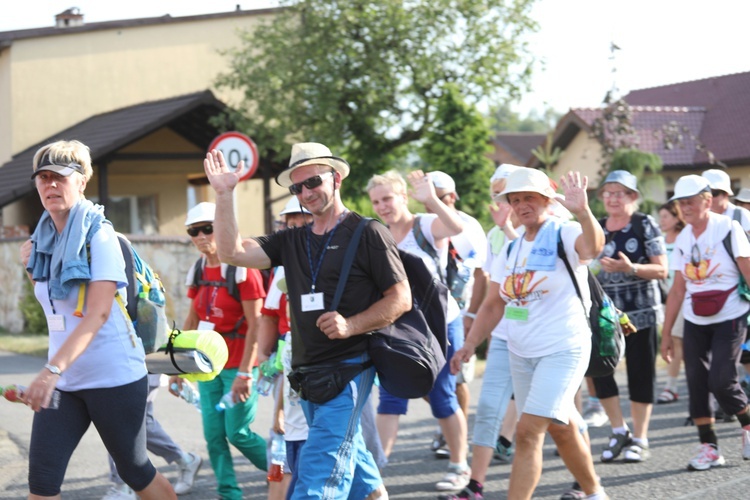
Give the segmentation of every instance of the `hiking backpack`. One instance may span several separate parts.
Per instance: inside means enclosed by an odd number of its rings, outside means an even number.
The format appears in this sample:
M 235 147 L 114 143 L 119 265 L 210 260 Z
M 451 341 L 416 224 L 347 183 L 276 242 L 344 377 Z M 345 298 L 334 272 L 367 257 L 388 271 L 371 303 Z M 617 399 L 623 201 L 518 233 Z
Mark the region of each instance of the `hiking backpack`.
M 224 279 L 217 281 L 211 281 L 203 279 L 203 266 L 204 260 L 201 256 L 194 265 L 195 271 L 193 277 L 193 287 L 208 286 L 221 287 L 226 288 L 228 293 L 241 305 L 242 301 L 236 279 L 236 266 L 231 265 L 227 265 Z M 226 338 L 233 339 L 242 337 L 238 332 L 240 328 L 245 322 L 245 317 L 243 314 L 235 324 L 231 332 L 222 333 Z M 267 292 L 267 276 L 261 273 L 264 288 Z
M 447 343 L 447 324 L 446 317 L 448 289 L 439 279 L 430 272 L 420 257 L 398 250 L 412 291 L 413 307 L 390 325 L 370 334 L 368 352 L 375 367 L 382 387 L 391 394 L 397 397 L 410 399 L 426 396 L 432 389 L 439 373 L 446 363 Z M 373 219 L 363 218 L 355 230 L 344 257 L 338 284 L 331 306 L 332 312 L 338 307 L 364 227 Z

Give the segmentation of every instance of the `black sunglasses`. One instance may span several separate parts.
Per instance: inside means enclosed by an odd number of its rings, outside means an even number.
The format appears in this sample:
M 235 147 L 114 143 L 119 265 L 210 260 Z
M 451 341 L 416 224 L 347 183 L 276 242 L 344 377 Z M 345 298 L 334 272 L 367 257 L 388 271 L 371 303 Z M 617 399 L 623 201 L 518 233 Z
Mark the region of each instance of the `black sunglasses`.
M 209 235 L 213 233 L 213 224 L 208 224 L 206 225 L 190 228 L 186 229 L 189 236 L 194 237 L 198 236 L 201 231 L 206 235 Z
M 302 193 L 303 186 L 310 190 L 319 187 L 322 183 L 324 178 L 330 175 L 334 175 L 332 171 L 330 172 L 326 172 L 322 174 L 314 176 L 309 178 L 304 181 L 289 186 L 289 190 L 292 195 L 297 195 Z

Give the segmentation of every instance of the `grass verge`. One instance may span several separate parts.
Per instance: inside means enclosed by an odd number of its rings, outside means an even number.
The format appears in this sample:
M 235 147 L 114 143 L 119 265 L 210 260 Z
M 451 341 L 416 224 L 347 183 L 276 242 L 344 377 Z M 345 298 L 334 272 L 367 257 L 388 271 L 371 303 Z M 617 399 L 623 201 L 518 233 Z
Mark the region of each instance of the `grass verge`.
M 14 334 L 2 332 L 0 335 L 0 350 L 3 350 L 12 352 L 40 357 L 46 357 L 48 350 L 48 336 L 44 335 Z

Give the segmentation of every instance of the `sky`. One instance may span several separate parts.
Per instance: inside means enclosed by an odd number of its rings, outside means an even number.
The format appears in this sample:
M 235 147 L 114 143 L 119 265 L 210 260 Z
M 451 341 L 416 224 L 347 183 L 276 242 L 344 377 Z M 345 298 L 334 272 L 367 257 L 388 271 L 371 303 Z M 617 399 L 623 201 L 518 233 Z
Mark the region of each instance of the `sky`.
M 750 40 L 747 36 L 747 21 L 750 17 L 750 3 L 745 0 L 714 0 L 707 2 L 676 0 L 537 0 L 531 14 L 540 26 L 539 32 L 528 37 L 530 49 L 538 61 L 531 84 L 533 90 L 512 107 L 523 115 L 550 107 L 563 114 L 571 108 L 599 107 L 607 91 L 614 88 L 620 96 L 633 90 L 723 75 L 750 71 Z M 54 26 L 54 15 L 74 6 L 81 8 L 85 23 L 159 16 L 169 13 L 172 17 L 232 11 L 239 4 L 242 9 L 265 8 L 276 4 L 275 0 L 126 0 L 0 0 L 0 31 Z M 611 47 L 613 43 L 620 49 L 612 53 Z

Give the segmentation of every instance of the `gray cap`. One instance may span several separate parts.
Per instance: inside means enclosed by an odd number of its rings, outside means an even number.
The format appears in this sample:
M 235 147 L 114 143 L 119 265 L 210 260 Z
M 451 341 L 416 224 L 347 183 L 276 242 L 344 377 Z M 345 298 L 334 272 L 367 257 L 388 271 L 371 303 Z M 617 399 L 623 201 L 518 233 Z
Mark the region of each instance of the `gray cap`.
M 608 183 L 618 183 L 631 190 L 639 194 L 640 193 L 637 187 L 637 178 L 632 174 L 624 170 L 614 170 L 608 174 L 603 183 L 601 184 L 600 189 Z

